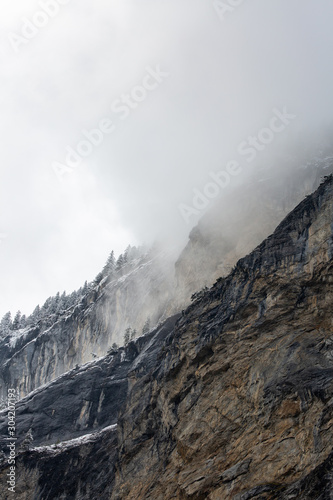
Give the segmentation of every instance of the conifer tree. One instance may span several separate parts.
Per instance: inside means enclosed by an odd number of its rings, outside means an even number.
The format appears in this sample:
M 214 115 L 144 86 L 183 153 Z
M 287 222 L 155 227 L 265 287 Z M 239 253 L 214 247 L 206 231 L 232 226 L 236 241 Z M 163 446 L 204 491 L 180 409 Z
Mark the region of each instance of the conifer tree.
M 31 316 L 31 319 L 33 323 L 35 323 L 41 319 L 41 312 L 40 307 L 41 306 L 37 305 L 34 310 Z
M 115 267 L 116 272 L 118 272 L 123 268 L 124 264 L 124 259 L 122 254 L 121 253 L 117 260 L 116 265 L 116 269 Z
M 11 313 L 9 312 L 7 312 L 3 317 L 1 320 L 0 325 L 0 334 L 1 338 L 5 338 L 11 332 L 12 328 L 12 322 Z
M 86 280 L 82 289 L 82 294 L 84 295 L 88 292 L 89 286 L 88 288 L 88 284 Z
M 130 327 L 125 330 L 124 339 L 124 345 L 127 346 L 130 340 L 131 334 L 131 329 Z
M 150 328 L 150 318 L 148 317 L 143 327 L 142 332 L 143 335 L 149 332 Z
M 130 339 L 132 340 L 136 338 L 137 334 L 137 330 L 135 329 L 134 328 L 131 332 L 131 335 Z
M 22 315 L 20 323 L 20 328 L 25 328 L 27 326 L 27 322 L 26 315 Z
M 23 441 L 20 447 L 20 450 L 23 451 L 28 451 L 31 447 L 31 445 L 33 441 L 33 437 L 31 428 L 30 428 Z
M 115 270 L 116 264 L 114 253 L 114 251 L 112 250 L 103 269 L 103 275 L 106 276 L 112 276 Z
M 95 286 L 99 284 L 103 278 L 103 275 L 101 271 L 100 273 L 98 273 L 93 282 L 94 287 Z
M 18 310 L 14 318 L 12 328 L 14 330 L 18 330 L 20 328 L 21 324 L 21 312 L 19 311 Z

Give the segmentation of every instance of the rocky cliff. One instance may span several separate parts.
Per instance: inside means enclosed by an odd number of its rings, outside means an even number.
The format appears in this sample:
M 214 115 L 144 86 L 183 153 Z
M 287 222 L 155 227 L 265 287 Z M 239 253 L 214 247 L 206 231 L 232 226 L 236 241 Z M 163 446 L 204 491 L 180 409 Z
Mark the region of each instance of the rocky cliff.
M 6 398 L 7 387 L 15 387 L 23 397 L 40 386 L 53 380 L 76 366 L 92 361 L 96 357 L 103 357 L 114 342 L 122 345 L 125 329 L 129 327 L 135 328 L 140 332 L 146 320 L 150 318 L 152 326 L 167 318 L 173 312 L 169 305 L 172 295 L 172 266 L 169 258 L 165 254 L 157 252 L 146 256 L 134 263 L 132 269 L 126 274 L 109 282 L 105 279 L 86 294 L 76 306 L 68 310 L 49 326 L 40 321 L 37 325 L 25 329 L 11 338 L 7 338 L 0 342 L 0 397 Z
M 20 453 L 17 459 L 17 499 L 109 499 L 162 500 L 174 498 L 204 500 L 291 499 L 328 500 L 332 499 L 333 479 L 332 437 L 333 429 L 333 327 L 332 314 L 333 292 L 333 182 L 331 177 L 287 216 L 272 234 L 249 255 L 239 260 L 233 271 L 196 299 L 179 317 L 172 318 L 145 338 L 134 341 L 120 351 L 61 377 L 18 403 L 18 445 L 28 427 L 32 428 L 36 446 Z M 6 491 L 6 475 L 8 468 L 4 461 L 0 475 L 2 491 Z M 5 440 L 6 418 L 3 412 L 0 431 Z M 65 415 L 61 410 L 70 406 L 73 413 Z M 64 434 L 71 440 L 57 444 Z
M 145 379 L 135 372 L 131 373 L 131 390 L 119 421 L 120 451 L 119 466 L 113 498 L 139 499 L 186 498 L 205 499 L 294 498 L 329 499 L 332 491 L 332 454 L 333 408 L 332 404 L 333 376 L 332 354 L 333 336 L 332 308 L 333 300 L 333 185 L 331 177 L 314 195 L 307 198 L 279 225 L 275 232 L 248 256 L 238 262 L 234 271 L 189 307 L 168 339 L 155 371 Z M 319 476 L 324 469 L 327 475 Z
M 51 317 L 0 342 L 0 399 L 5 399 L 7 387 L 15 387 L 23 397 L 42 385 L 51 381 L 75 367 L 91 361 L 96 356 L 101 358 L 115 341 L 122 346 L 126 327 L 131 327 L 140 332 L 146 320 L 150 318 L 152 327 L 163 321 L 169 316 L 175 314 L 188 305 L 191 295 L 206 286 L 211 286 L 218 277 L 227 276 L 237 261 L 251 251 L 272 232 L 288 211 L 317 185 L 322 177 L 333 169 L 332 157 L 323 155 L 298 169 L 296 178 L 294 166 L 288 175 L 289 166 L 286 162 L 285 172 L 273 167 L 265 170 L 225 196 L 209 211 L 192 231 L 188 244 L 174 265 L 176 259 L 171 255 L 156 249 L 134 262 L 124 275 L 111 280 L 104 280 L 83 296 L 77 305 L 68 310 L 54 321 Z
M 279 163 L 266 165 L 252 173 L 243 172 L 242 176 L 247 178 L 241 185 L 229 186 L 217 201 L 203 217 L 190 233 L 188 243 L 176 262 L 176 279 L 177 283 L 176 292 L 179 302 L 189 301 L 192 293 L 206 286 L 211 286 L 218 277 L 227 276 L 238 260 L 249 253 L 274 231 L 276 227 L 290 211 L 294 209 L 298 203 L 318 187 L 323 177 L 333 172 L 333 154 L 331 148 L 326 148 L 326 155 L 322 153 L 308 161 L 300 162 L 299 158 L 289 157 L 288 162 L 285 158 Z M 200 261 L 200 266 L 195 264 Z

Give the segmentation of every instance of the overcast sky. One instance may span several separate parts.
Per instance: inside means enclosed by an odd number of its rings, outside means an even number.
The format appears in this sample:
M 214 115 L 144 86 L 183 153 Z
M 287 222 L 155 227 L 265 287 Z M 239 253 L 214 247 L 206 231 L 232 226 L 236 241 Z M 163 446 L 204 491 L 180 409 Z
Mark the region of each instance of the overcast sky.
M 316 128 L 332 118 L 332 95 L 333 3 L 327 0 L 246 0 L 234 8 L 221 1 L 219 11 L 212 0 L 39 0 L 1 0 L 1 108 L 0 260 L 1 282 L 0 317 L 8 310 L 29 314 L 35 306 L 58 291 L 70 292 L 96 276 L 112 248 L 118 254 L 129 244 L 139 244 L 163 237 L 170 245 L 177 241 L 185 242 L 195 216 L 186 224 L 178 209 L 180 204 L 191 205 L 194 188 L 201 189 L 208 182 L 208 172 L 219 170 L 237 155 L 237 146 L 246 138 L 268 124 L 275 109 L 285 109 L 297 117 L 284 133 L 285 138 L 310 126 Z M 105 132 L 90 136 L 90 146 L 84 134 L 102 126 Z

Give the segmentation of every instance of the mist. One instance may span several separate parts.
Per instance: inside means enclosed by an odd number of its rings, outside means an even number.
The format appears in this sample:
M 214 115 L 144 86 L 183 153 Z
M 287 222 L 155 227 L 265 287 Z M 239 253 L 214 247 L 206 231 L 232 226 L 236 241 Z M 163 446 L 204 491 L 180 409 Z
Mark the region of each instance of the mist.
M 310 0 L 254 0 L 235 3 L 197 0 L 141 1 L 130 0 L 53 2 L 25 0 L 13 2 L 5 0 L 2 7 L 0 76 L 2 89 L 1 138 L 1 181 L 0 260 L 1 282 L 0 317 L 8 310 L 30 313 L 33 307 L 58 291 L 69 292 L 96 276 L 113 248 L 118 255 L 129 244 L 152 244 L 156 239 L 173 248 L 185 246 L 191 229 L 213 204 L 240 186 L 248 187 L 249 179 L 267 167 L 279 169 L 281 185 L 291 175 L 283 166 L 289 157 L 294 158 L 288 164 L 297 177 L 297 165 L 324 145 L 329 148 L 332 128 L 333 72 L 330 62 L 333 37 L 331 26 L 333 4 Z M 220 190 L 205 203 L 202 196 L 213 178 L 212 173 L 218 175 Z

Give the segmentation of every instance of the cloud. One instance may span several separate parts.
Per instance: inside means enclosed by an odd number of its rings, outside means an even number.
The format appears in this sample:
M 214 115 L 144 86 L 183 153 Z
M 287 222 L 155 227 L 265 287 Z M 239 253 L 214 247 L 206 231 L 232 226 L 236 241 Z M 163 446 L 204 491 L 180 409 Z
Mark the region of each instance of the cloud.
M 194 188 L 204 188 L 210 170 L 218 171 L 235 156 L 238 144 L 248 136 L 256 134 L 270 118 L 273 108 L 285 106 L 298 117 L 282 141 L 272 145 L 271 154 L 298 133 L 317 130 L 331 120 L 333 72 L 329 64 L 333 35 L 331 25 L 333 6 L 328 3 L 319 5 L 310 0 L 280 0 L 244 2 L 221 21 L 211 1 L 187 0 L 182 1 L 88 0 L 63 2 L 57 14 L 16 53 L 8 37 L 10 33 L 22 34 L 23 17 L 31 21 L 41 9 L 41 2 L 29 0 L 6 1 L 2 7 L 1 30 L 1 51 L 2 111 L 0 123 L 1 146 L 0 233 L 9 234 L 0 248 L 1 285 L 3 298 L 0 304 L 0 314 L 20 308 L 27 312 L 36 304 L 62 289 L 71 290 L 96 275 L 112 247 L 119 253 L 128 244 L 163 237 L 184 242 L 189 231 L 178 209 L 179 203 L 191 203 Z M 75 146 L 82 138 L 82 129 L 93 129 L 105 117 L 113 117 L 117 125 L 115 133 L 106 138 L 63 184 L 59 183 L 52 169 L 52 162 L 63 160 L 67 146 Z M 147 67 L 159 65 L 171 75 L 122 122 L 111 109 L 113 101 L 143 81 Z

